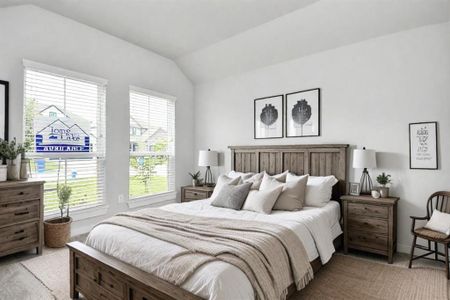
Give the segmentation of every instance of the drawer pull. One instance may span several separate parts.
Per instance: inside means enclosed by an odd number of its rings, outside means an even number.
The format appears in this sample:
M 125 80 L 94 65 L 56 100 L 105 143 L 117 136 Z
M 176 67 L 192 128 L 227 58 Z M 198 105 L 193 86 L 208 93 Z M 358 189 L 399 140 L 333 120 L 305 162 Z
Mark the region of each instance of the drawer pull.
M 22 212 L 17 212 L 13 215 L 17 216 L 29 214 L 29 211 L 26 211 Z
M 24 232 L 24 229 L 14 232 L 14 234 L 19 234 Z
M 20 241 L 26 238 L 26 236 L 24 237 L 22 237 L 11 240 L 13 241 Z
M 22 191 L 17 194 L 19 195 L 24 195 L 24 192 Z
M 197 192 L 193 192 L 195 193 L 193 194 L 197 196 L 199 194 Z

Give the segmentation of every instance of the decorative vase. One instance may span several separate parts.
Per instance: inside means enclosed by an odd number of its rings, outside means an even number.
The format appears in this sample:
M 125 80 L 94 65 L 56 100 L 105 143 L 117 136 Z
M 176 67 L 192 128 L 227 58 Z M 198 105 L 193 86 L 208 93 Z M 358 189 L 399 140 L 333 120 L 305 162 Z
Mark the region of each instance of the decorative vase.
M 381 197 L 384 198 L 388 198 L 389 196 L 389 188 L 387 187 L 380 187 L 379 189 Z
M 21 160 L 21 156 L 19 155 L 14 159 L 8 159 L 7 162 L 7 179 L 10 180 L 19 180 L 20 178 Z
M 65 246 L 68 241 L 69 243 L 70 236 L 70 232 L 72 220 L 70 217 L 65 217 L 61 218 L 56 218 L 44 221 L 44 239 L 46 247 L 55 248 L 61 248 Z
M 29 169 L 30 159 L 25 158 L 21 160 L 20 177 L 20 179 L 28 179 L 29 177 Z
M 197 180 L 193 179 L 192 182 L 192 186 L 195 187 L 197 186 Z
M 0 165 L 0 182 L 6 181 L 7 179 L 7 165 Z

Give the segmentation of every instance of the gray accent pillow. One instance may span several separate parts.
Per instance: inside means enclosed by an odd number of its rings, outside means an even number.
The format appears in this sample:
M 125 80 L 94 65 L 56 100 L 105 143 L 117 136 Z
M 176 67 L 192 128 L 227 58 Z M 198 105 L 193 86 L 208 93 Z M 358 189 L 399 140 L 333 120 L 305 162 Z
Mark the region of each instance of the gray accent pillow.
M 252 183 L 244 183 L 239 185 L 235 185 L 225 184 L 211 203 L 212 206 L 234 209 L 239 211 L 242 207 L 250 190 Z

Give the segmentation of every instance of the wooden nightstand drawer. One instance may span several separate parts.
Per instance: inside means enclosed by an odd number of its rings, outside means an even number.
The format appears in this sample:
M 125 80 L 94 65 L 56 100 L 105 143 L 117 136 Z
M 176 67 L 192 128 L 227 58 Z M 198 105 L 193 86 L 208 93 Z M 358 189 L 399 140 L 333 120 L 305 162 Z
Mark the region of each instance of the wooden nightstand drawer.
M 379 206 L 370 204 L 352 203 L 348 203 L 348 209 L 349 217 L 353 217 L 358 215 L 363 216 L 375 217 L 379 218 L 383 218 L 387 219 L 388 217 L 388 207 L 384 206 Z
M 185 190 L 184 198 L 186 199 L 193 200 L 205 199 L 208 198 L 208 192 L 197 191 L 193 190 Z
M 348 221 L 348 229 L 352 231 L 357 231 L 358 230 L 371 232 L 376 233 L 387 234 L 388 232 L 388 221 L 386 220 L 377 219 L 368 217 L 360 216 L 356 218 L 352 216 L 349 216 Z
M 358 231 L 350 231 L 348 234 L 348 244 L 350 247 L 355 246 L 360 249 L 367 248 L 385 251 L 387 252 L 388 246 L 388 238 L 386 235 L 373 233 L 374 232 Z

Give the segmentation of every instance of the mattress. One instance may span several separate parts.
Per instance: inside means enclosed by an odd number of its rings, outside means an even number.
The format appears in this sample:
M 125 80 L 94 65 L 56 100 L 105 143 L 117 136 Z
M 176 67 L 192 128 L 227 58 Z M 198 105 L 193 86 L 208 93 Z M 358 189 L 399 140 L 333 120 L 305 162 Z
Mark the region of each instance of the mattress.
M 269 215 L 248 211 L 238 211 L 210 206 L 211 200 L 205 199 L 191 202 L 166 205 L 160 208 L 170 211 L 208 217 L 252 220 L 278 224 L 290 228 L 302 241 L 310 261 L 320 257 L 322 263 L 326 263 L 331 257 L 335 250 L 332 242 L 342 231 L 339 224 L 340 214 L 340 208 L 338 202 L 330 201 L 325 207 L 319 208 L 306 207 L 302 210 L 293 212 L 283 211 L 274 211 Z M 179 250 L 179 246 L 163 241 L 123 227 L 106 224 L 102 224 L 92 230 L 87 239 L 86 244 L 96 249 L 145 271 L 150 272 L 154 269 L 158 262 L 166 260 L 175 252 Z M 215 300 L 236 299 L 254 299 L 253 288 L 244 273 L 236 267 L 221 261 L 212 261 L 199 268 L 181 287 L 203 298 Z

